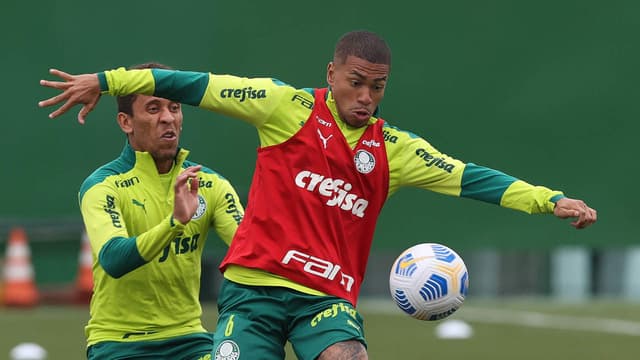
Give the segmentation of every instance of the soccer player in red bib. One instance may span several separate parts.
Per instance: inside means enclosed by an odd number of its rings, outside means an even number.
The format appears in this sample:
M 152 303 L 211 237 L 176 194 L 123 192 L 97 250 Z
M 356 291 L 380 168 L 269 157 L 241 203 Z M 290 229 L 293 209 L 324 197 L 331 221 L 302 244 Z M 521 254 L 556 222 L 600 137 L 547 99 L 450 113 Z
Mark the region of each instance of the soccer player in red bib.
M 581 229 L 596 222 L 596 211 L 580 200 L 568 198 L 561 192 L 530 184 L 499 171 L 453 158 L 441 152 L 420 136 L 398 128 L 378 116 L 378 106 L 384 96 L 391 65 L 391 53 L 384 39 L 369 31 L 355 31 L 342 35 L 336 46 L 333 59 L 327 66 L 327 88 L 296 88 L 271 78 L 248 78 L 207 73 L 163 70 L 127 70 L 123 68 L 91 74 L 73 75 L 53 69 L 51 73 L 64 81 L 41 81 L 41 85 L 61 90 L 61 94 L 41 102 L 40 107 L 65 103 L 49 116 L 56 117 L 77 104 L 83 105 L 78 117 L 81 123 L 97 103 L 101 93 L 117 96 L 140 93 L 168 98 L 246 121 L 257 129 L 260 145 L 246 212 L 221 267 L 225 279 L 218 299 L 219 319 L 214 338 L 214 359 L 284 359 L 284 345 L 289 340 L 299 359 L 367 359 L 362 320 L 356 307 L 377 219 L 386 200 L 401 187 L 416 187 L 449 195 L 470 198 L 529 213 L 549 213 L 561 218 L 572 218 L 572 226 Z

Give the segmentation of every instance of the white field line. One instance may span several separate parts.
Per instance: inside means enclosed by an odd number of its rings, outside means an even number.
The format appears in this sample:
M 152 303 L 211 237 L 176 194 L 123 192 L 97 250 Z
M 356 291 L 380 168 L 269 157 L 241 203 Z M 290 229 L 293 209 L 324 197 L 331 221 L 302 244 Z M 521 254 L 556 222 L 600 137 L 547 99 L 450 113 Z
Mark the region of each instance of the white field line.
M 614 334 L 619 335 L 640 336 L 640 322 L 606 318 L 584 317 L 540 313 L 532 311 L 510 310 L 495 309 L 480 307 L 464 306 L 453 315 L 454 318 L 472 322 L 513 325 L 517 326 L 563 330 L 587 331 Z M 402 315 L 401 311 L 392 302 L 379 300 L 365 300 L 357 306 L 362 310 L 387 314 L 397 314 Z

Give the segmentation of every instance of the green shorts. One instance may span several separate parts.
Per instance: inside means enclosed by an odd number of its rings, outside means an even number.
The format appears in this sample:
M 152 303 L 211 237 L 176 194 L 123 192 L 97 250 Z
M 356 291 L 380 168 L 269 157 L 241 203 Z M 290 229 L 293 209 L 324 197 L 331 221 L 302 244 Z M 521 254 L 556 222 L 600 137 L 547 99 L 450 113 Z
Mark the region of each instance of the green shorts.
M 335 343 L 350 340 L 357 340 L 366 347 L 362 317 L 346 300 L 331 296 L 317 296 L 305 294 L 284 287 L 254 286 L 247 286 L 235 283 L 225 279 L 222 284 L 218 301 L 219 318 L 214 336 L 215 349 L 212 360 L 261 359 L 259 360 L 285 359 L 284 347 L 288 339 L 291 344 L 299 360 L 313 360 L 325 349 Z
M 211 360 L 211 355 L 213 344 L 212 333 L 198 333 L 162 340 L 127 342 L 107 341 L 98 343 L 91 346 L 87 349 L 87 356 L 88 360 L 116 360 L 120 359 L 151 360 Z

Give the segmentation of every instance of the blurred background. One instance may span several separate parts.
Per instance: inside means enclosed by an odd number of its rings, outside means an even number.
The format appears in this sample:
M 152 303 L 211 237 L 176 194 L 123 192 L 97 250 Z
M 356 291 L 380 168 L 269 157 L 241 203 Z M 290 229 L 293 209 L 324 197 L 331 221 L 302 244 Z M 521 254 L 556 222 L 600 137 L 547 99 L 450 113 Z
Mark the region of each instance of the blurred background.
M 40 342 L 63 345 L 72 340 L 74 352 L 52 358 L 81 359 L 87 308 L 77 291 L 82 277 L 82 224 L 77 203 L 79 185 L 92 170 L 119 155 L 125 139 L 115 121 L 115 100 L 106 95 L 83 127 L 76 122 L 78 108 L 53 121 L 46 116 L 53 109 L 39 109 L 36 103 L 56 93 L 37 84 L 53 67 L 72 73 L 92 72 L 151 61 L 159 61 L 178 69 L 257 77 L 273 77 L 297 87 L 322 87 L 336 40 L 346 31 L 367 28 L 385 37 L 393 52 L 392 72 L 380 114 L 391 124 L 422 136 L 443 152 L 462 160 L 498 169 L 531 183 L 564 191 L 567 196 L 584 200 L 600 214 L 597 225 L 577 232 L 568 222 L 544 215 L 531 216 L 478 202 L 404 188 L 388 201 L 379 221 L 362 296 L 364 305 L 373 300 L 368 315 L 403 316 L 389 307 L 388 270 L 401 250 L 423 241 L 448 244 L 464 258 L 470 274 L 467 320 L 479 327 L 495 324 L 498 337 L 480 341 L 490 345 L 524 325 L 500 325 L 500 315 L 473 317 L 474 309 L 518 308 L 570 315 L 582 314 L 640 321 L 640 263 L 639 230 L 632 224 L 633 206 L 639 202 L 634 179 L 640 174 L 633 138 L 637 137 L 639 48 L 636 37 L 640 30 L 640 3 L 629 0 L 594 1 L 550 0 L 515 2 L 506 0 L 433 2 L 397 1 L 328 1 L 313 3 L 294 1 L 128 1 L 90 2 L 75 0 L 39 3 L 5 0 L 0 7 L 1 64 L 5 110 L 0 151 L 6 155 L 3 175 L 0 179 L 0 264 L 5 266 L 9 238 L 22 235 L 30 252 L 33 280 L 39 297 L 27 310 L 0 305 L 0 359 L 17 341 L 26 341 L 54 317 L 78 319 L 72 324 L 53 323 L 52 327 L 72 327 L 72 339 L 36 338 Z M 192 151 L 192 159 L 225 174 L 246 202 L 259 139 L 250 125 L 195 108 L 184 107 L 185 123 L 181 144 Z M 213 318 L 219 275 L 216 268 L 226 249 L 214 235 L 208 240 L 201 296 Z M 371 340 L 371 358 L 386 358 L 379 345 L 391 333 L 407 334 L 412 326 L 435 327 L 404 317 L 395 329 L 386 318 L 378 325 L 385 330 L 380 340 Z M 581 355 L 569 354 L 567 358 L 625 359 L 588 350 Z M 426 358 L 420 351 L 424 338 L 407 343 L 415 349 L 403 358 Z M 481 358 L 514 358 L 490 346 Z M 614 341 L 611 352 L 625 348 Z M 620 327 L 640 327 L 636 321 Z M 585 339 L 581 329 L 575 339 Z M 525 330 L 522 339 L 534 336 Z M 550 341 L 559 335 L 546 333 Z

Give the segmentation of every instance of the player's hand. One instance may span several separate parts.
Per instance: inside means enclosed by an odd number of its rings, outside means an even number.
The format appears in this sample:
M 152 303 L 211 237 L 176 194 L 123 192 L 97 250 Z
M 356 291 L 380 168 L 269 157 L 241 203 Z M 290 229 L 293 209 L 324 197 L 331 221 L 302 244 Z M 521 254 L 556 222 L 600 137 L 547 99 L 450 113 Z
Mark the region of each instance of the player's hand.
M 177 178 L 175 184 L 175 196 L 173 217 L 181 223 L 183 224 L 187 224 L 196 212 L 199 204 L 198 194 L 199 180 L 197 176 L 198 171 L 203 167 L 200 165 L 188 167 Z
M 562 219 L 571 218 L 576 219 L 570 223 L 577 229 L 582 229 L 596 222 L 597 218 L 597 214 L 596 210 L 589 207 L 581 200 L 566 198 L 562 198 L 556 202 L 554 210 L 554 215 Z
M 58 109 L 49 114 L 49 118 L 54 118 L 65 113 L 74 106 L 78 104 L 83 105 L 78 115 L 78 121 L 81 125 L 85 123 L 85 119 L 89 112 L 93 110 L 100 98 L 101 93 L 100 86 L 97 74 L 91 74 L 71 75 L 62 71 L 50 68 L 49 73 L 59 77 L 65 81 L 58 81 L 40 80 L 40 85 L 58 90 L 62 93 L 48 99 L 39 102 L 38 105 L 44 107 L 55 105 L 64 102 Z

